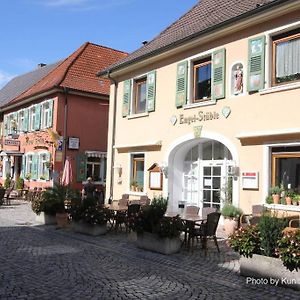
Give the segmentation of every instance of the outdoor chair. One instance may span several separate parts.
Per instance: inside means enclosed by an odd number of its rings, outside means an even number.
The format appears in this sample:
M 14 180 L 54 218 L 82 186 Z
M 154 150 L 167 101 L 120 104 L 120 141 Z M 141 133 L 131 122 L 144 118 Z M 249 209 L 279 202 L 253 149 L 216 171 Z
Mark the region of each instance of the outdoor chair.
M 184 212 L 184 214 L 189 215 L 198 215 L 200 208 L 197 206 L 187 206 Z
M 130 223 L 132 219 L 140 210 L 141 205 L 139 204 L 132 204 L 128 206 L 128 211 L 127 211 L 125 220 L 126 232 L 130 232 Z
M 151 201 L 148 197 L 149 196 L 141 196 L 139 202 L 140 200 L 140 204 L 144 206 L 145 205 L 149 205 Z
M 6 189 L 4 197 L 5 201 L 6 206 L 7 205 L 11 205 L 11 200 L 10 196 L 12 191 L 13 191 L 13 186 L 9 187 L 8 189 Z
M 118 205 L 121 206 L 127 206 L 128 204 L 128 202 L 129 200 L 125 198 L 121 198 L 120 200 L 119 198 Z
M 266 208 L 262 205 L 253 205 L 252 208 L 252 213 L 250 214 L 242 214 L 240 217 L 239 222 L 239 226 L 241 227 L 245 227 L 250 225 L 254 225 L 258 224 L 261 216 L 266 210 Z
M 205 256 L 207 253 L 207 240 L 209 239 L 213 239 L 218 251 L 219 252 L 220 252 L 217 240 L 216 233 L 217 228 L 220 217 L 221 214 L 218 212 L 214 212 L 207 215 L 207 221 L 200 224 L 195 223 L 197 224 L 196 225 L 194 229 L 190 234 L 189 239 L 192 239 L 192 249 L 194 245 L 194 239 L 199 237 L 201 241 L 202 245 L 202 248 L 206 249 L 205 250 Z
M 216 211 L 216 208 L 214 207 L 203 207 L 202 210 L 202 217 L 203 219 L 207 219 L 207 215 L 211 213 Z

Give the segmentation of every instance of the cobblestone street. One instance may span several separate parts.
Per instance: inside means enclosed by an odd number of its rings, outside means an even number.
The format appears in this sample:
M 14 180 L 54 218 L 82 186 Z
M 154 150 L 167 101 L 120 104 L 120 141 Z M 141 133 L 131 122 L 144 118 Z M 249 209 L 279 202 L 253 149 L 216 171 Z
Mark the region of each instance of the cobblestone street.
M 178 254 L 166 256 L 141 250 L 136 247 L 132 238 L 124 233 L 116 234 L 112 233 L 96 238 L 73 233 L 70 229 L 58 230 L 53 226 L 38 226 L 28 204 L 21 201 L 13 201 L 12 206 L 0 206 L 0 299 L 140 299 L 299 299 L 299 291 L 273 286 L 246 284 L 246 279 L 238 275 L 238 256 L 227 247 L 224 241 L 220 241 L 221 251 L 220 256 L 211 243 L 207 257 L 200 248 L 189 252 L 184 249 Z

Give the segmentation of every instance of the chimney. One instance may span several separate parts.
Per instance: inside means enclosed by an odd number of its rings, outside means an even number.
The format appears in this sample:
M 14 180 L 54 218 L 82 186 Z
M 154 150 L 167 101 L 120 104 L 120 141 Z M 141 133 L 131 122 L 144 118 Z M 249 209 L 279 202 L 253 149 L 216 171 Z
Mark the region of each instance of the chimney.
M 141 43 L 145 46 L 148 42 L 148 40 L 147 42 L 146 40 Z
M 38 70 L 39 69 L 47 65 L 48 64 L 43 63 L 39 63 L 37 66 Z

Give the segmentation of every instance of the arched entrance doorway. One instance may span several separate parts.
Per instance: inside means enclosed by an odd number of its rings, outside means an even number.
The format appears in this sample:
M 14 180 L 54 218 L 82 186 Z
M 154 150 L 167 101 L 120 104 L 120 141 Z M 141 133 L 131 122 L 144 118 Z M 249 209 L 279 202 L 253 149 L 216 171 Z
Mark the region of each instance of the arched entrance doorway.
M 238 204 L 237 197 L 238 188 L 237 179 L 235 172 L 237 163 L 237 155 L 235 149 L 231 143 L 227 141 L 229 143 L 212 138 L 197 138 L 187 139 L 176 145 L 170 152 L 168 157 L 169 175 L 168 180 L 169 210 L 177 211 L 184 206 L 189 205 L 198 205 L 201 209 L 204 207 L 215 207 L 218 209 L 222 208 L 222 204 L 227 200 L 231 200 L 234 204 Z

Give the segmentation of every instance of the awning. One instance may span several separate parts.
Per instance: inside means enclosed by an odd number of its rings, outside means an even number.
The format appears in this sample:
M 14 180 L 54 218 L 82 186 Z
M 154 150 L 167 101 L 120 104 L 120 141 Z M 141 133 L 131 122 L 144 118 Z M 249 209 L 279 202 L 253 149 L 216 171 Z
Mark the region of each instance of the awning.
M 104 158 L 106 158 L 107 155 L 106 152 L 94 151 L 85 151 L 85 155 L 88 157 Z
M 24 153 L 17 151 L 12 151 L 6 150 L 8 151 L 1 151 L 0 156 L 22 156 Z

